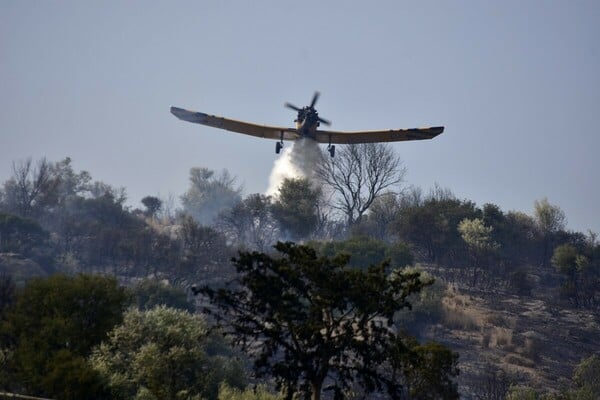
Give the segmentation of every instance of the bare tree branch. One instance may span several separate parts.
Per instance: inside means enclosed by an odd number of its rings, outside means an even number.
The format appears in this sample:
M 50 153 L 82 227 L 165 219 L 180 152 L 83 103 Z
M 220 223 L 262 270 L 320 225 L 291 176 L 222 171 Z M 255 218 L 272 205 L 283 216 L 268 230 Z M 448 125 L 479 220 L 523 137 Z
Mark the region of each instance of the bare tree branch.
M 361 145 L 352 144 L 345 146 L 337 153 L 335 158 L 323 157 L 322 161 L 317 167 L 316 175 L 322 184 L 330 188 L 335 194 L 331 207 L 344 213 L 349 226 L 359 221 L 377 197 L 384 191 L 393 192 L 392 187 L 402 182 L 406 171 L 400 159 L 393 151 L 389 145 L 382 143 L 359 144 Z

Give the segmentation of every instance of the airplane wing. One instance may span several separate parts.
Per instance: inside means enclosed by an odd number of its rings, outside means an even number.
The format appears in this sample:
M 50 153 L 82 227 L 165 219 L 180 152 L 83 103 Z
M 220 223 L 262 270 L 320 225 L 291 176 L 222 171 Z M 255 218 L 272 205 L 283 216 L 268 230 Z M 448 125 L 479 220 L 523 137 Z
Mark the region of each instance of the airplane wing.
M 431 139 L 440 134 L 444 131 L 444 127 L 438 127 L 405 129 L 370 131 L 357 131 L 351 132 L 333 131 L 317 130 L 315 134 L 315 140 L 321 143 L 342 144 L 354 144 L 380 142 L 388 142 L 418 140 Z
M 191 111 L 175 107 L 171 107 L 170 111 L 178 118 L 185 121 L 245 134 L 262 138 L 290 140 L 298 139 L 300 136 L 294 128 L 277 127 L 271 126 L 261 125 L 220 117 L 199 112 Z

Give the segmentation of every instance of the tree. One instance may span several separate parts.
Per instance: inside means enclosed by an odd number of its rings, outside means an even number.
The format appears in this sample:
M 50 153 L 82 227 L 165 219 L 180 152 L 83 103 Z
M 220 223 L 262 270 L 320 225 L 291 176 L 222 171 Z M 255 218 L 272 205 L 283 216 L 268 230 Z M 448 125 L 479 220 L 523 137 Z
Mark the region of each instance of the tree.
M 74 196 L 80 196 L 90 191 L 91 176 L 87 171 L 75 172 L 72 166 L 72 161 L 70 157 L 67 157 L 62 160 L 51 164 L 50 168 L 53 176 L 58 180 L 58 202 L 62 205 L 70 198 Z
M 368 266 L 379 264 L 387 259 L 394 268 L 402 268 L 413 264 L 414 260 L 413 256 L 408 246 L 401 242 L 393 244 L 389 244 L 383 241 L 367 237 L 354 237 L 341 241 L 330 241 L 318 242 L 313 245 L 324 255 L 328 257 L 333 257 L 337 254 L 346 254 L 349 256 L 348 265 L 353 267 L 366 269 Z
M 513 264 L 531 264 L 539 260 L 536 249 L 537 232 L 535 219 L 530 216 L 521 212 L 510 211 L 506 214 L 505 225 L 504 239 L 500 241 L 504 255 Z
M 459 223 L 458 228 L 462 238 L 467 245 L 473 258 L 473 276 L 471 285 L 475 286 L 477 282 L 477 269 L 483 267 L 487 267 L 487 260 L 490 254 L 496 250 L 500 246 L 492 240 L 491 235 L 493 228 L 490 226 L 485 226 L 482 219 L 478 218 L 472 219 L 465 218 Z
M 213 228 L 200 225 L 193 219 L 186 215 L 182 220 L 178 234 L 181 245 L 182 253 L 179 262 L 179 269 L 175 277 L 180 282 L 191 281 L 201 278 L 206 279 L 208 274 L 219 269 L 229 261 L 231 254 L 224 235 Z
M 352 144 L 344 146 L 334 157 L 323 157 L 316 170 L 316 176 L 325 187 L 332 188 L 333 192 L 337 195 L 333 203 L 332 207 L 342 212 L 345 216 L 349 227 L 360 221 L 379 194 L 396 186 L 402 181 L 406 172 L 399 157 L 393 151 L 389 145 L 382 143 L 370 143 L 368 144 Z
M 38 223 L 31 219 L 27 218 L 23 218 L 16 215 L 0 213 L 0 253 L 16 253 L 21 256 L 31 258 L 42 264 L 48 269 L 52 266 L 53 262 L 52 258 L 53 254 L 53 250 L 49 240 L 50 236 Z
M 537 400 L 538 396 L 537 392 L 533 388 L 526 386 L 511 386 L 508 391 L 506 398 L 506 400 Z
M 215 172 L 206 168 L 190 168 L 190 187 L 186 193 L 181 196 L 181 200 L 184 212 L 190 215 L 199 223 L 203 225 L 210 225 L 220 213 L 232 207 L 241 200 L 240 194 L 242 189 L 235 186 L 235 179 L 225 169 L 219 174 L 215 176 Z
M 305 238 L 315 231 L 319 222 L 319 204 L 322 192 L 319 187 L 314 187 L 312 183 L 306 178 L 301 178 L 295 179 L 285 178 L 282 183 L 279 189 L 279 194 L 273 203 L 272 208 L 274 217 L 279 223 L 283 231 L 289 235 L 292 240 L 299 240 Z
M 573 394 L 573 398 L 579 400 L 591 400 L 600 398 L 600 356 L 596 355 L 593 355 L 581 361 L 580 363 L 575 369 L 573 373 L 573 381 L 575 382 L 576 388 Z
M 408 300 L 410 301 L 412 307 L 399 312 L 394 316 L 396 326 L 400 327 L 416 337 L 421 337 L 423 333 L 424 329 L 441 321 L 445 312 L 443 302 L 444 297 L 446 296 L 447 286 L 443 281 L 434 279 L 432 275 L 423 271 L 417 267 L 407 267 L 404 270 L 406 274 L 416 272 L 420 274 L 421 281 L 428 284 L 433 281 L 433 283 L 425 287 L 418 292 L 410 296 Z
M 216 337 L 210 336 L 205 321 L 198 315 L 162 306 L 158 306 L 150 310 L 142 311 L 130 309 L 126 312 L 122 324 L 114 328 L 106 340 L 95 348 L 90 358 L 91 366 L 108 382 L 113 398 L 120 399 L 162 399 L 166 400 L 207 398 L 216 399 L 220 382 L 225 382 L 234 387 L 241 387 L 243 376 L 240 365 L 236 362 L 228 359 L 231 354 L 209 354 L 210 347 L 215 347 Z
M 258 194 L 252 194 L 220 215 L 216 224 L 219 230 L 223 232 L 231 243 L 244 248 L 264 251 L 269 248 L 276 240 L 280 233 L 279 225 L 272 213 L 271 197 Z
M 562 289 L 562 294 L 577 307 L 586 307 L 592 309 L 600 302 L 600 246 L 595 244 L 593 235 L 589 242 L 581 249 L 578 249 L 574 246 L 570 244 L 564 244 L 555 248 L 551 261 L 555 268 L 567 278 Z
M 16 294 L 16 287 L 14 282 L 11 276 L 4 273 L 0 273 L 0 323 L 4 320 L 7 312 L 13 304 L 15 300 Z
M 364 235 L 389 242 L 398 236 L 394 234 L 393 225 L 401 209 L 401 205 L 398 196 L 392 192 L 385 192 L 378 196 L 373 202 L 368 212 L 363 218 L 360 224 L 355 224 L 352 230 L 353 234 Z
M 131 290 L 133 304 L 140 310 L 148 310 L 160 305 L 164 305 L 168 307 L 192 312 L 196 311 L 194 305 L 189 302 L 185 292 L 177 288 L 160 281 L 152 279 L 146 279 L 137 283 Z
M 153 218 L 161 208 L 162 206 L 162 202 L 159 198 L 152 196 L 147 196 L 143 198 L 142 198 L 141 202 L 146 208 L 146 210 L 144 214 L 149 217 Z
M 420 346 L 416 341 L 409 342 L 412 359 L 404 365 L 404 369 L 407 375 L 405 383 L 410 399 L 420 400 L 451 399 L 458 399 L 457 384 L 451 379 L 459 373 L 456 364 L 459 355 L 438 343 L 431 342 Z
M 19 292 L 14 306 L 9 312 L 7 319 L 7 329 L 15 339 L 14 347 L 14 371 L 13 384 L 20 383 L 32 395 L 55 396 L 62 399 L 75 399 L 93 396 L 92 388 L 96 388 L 101 392 L 102 386 L 98 376 L 86 366 L 85 359 L 89 354 L 93 346 L 101 342 L 112 327 L 120 322 L 126 301 L 125 290 L 119 287 L 115 278 L 86 275 L 80 275 L 74 278 L 63 275 L 54 275 L 46 279 L 33 279 Z
M 509 384 L 509 380 L 505 372 L 492 364 L 487 363 L 480 374 L 477 377 L 477 385 L 475 389 L 477 399 L 482 400 L 505 400 L 510 386 Z
M 3 197 L 5 210 L 23 217 L 30 217 L 40 212 L 43 207 L 56 203 L 57 190 L 59 182 L 52 172 L 52 165 L 44 158 L 37 163 L 37 167 L 34 167 L 31 158 L 25 160 L 17 163 L 13 162 L 13 170 L 12 177 L 4 183 Z
M 222 384 L 219 389 L 219 393 L 218 400 L 281 400 L 281 396 L 269 393 L 264 386 L 259 386 L 252 389 L 247 389 L 243 391 L 238 389 L 232 388 L 225 384 Z
M 241 252 L 233 261 L 240 276 L 227 287 L 215 290 L 205 286 L 201 290 L 219 310 L 214 312 L 225 333 L 244 349 L 252 349 L 255 371 L 260 375 L 272 375 L 289 400 L 298 390 L 314 400 L 320 399 L 325 385 L 334 392 L 334 398 L 338 399 L 351 387 L 358 385 L 367 393 L 381 392 L 400 399 L 402 388 L 411 378 L 405 369 L 414 367 L 409 360 L 420 360 L 419 356 L 392 327 L 394 313 L 410 306 L 406 298 L 429 283 L 421 281 L 419 273 L 390 272 L 387 262 L 361 269 L 347 267 L 347 255 L 338 255 L 332 258 L 318 256 L 311 247 L 279 242 L 275 247 L 283 256 L 275 259 L 264 253 Z M 457 398 L 457 393 L 440 380 L 439 384 L 453 393 L 448 399 Z M 438 371 L 449 378 L 455 374 L 454 368 Z
M 564 230 L 566 222 L 566 218 L 564 212 L 557 206 L 550 204 L 546 198 L 534 202 L 534 212 L 536 224 L 542 240 L 542 260 L 541 264 L 543 267 L 547 266 L 551 254 L 551 250 L 554 236 L 557 232 Z
M 413 245 L 418 255 L 429 261 L 439 263 L 443 262 L 449 265 L 464 261 L 465 244 L 458 230 L 459 223 L 466 218 L 479 218 L 481 213 L 472 202 L 459 200 L 447 193 L 440 195 L 439 191 L 427 197 L 421 204 L 417 203 L 400 209 L 395 226 L 396 231 L 401 240 Z
M 91 269 L 106 268 L 114 270 L 121 269 L 120 273 L 129 272 L 134 265 L 130 262 L 135 251 L 136 238 L 144 231 L 145 223 L 132 215 L 124 206 L 125 197 L 117 197 L 109 191 L 100 196 L 93 198 L 74 197 L 64 215 L 64 221 L 59 231 L 61 239 L 59 243 L 64 253 L 71 254 L 76 258 L 81 267 Z

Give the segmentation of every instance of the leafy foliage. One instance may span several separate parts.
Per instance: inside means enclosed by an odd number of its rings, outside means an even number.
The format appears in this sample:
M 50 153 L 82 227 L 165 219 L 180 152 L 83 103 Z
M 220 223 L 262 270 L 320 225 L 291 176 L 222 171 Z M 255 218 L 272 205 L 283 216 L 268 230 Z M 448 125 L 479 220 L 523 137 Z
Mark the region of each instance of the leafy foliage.
M 163 305 L 172 308 L 193 312 L 195 311 L 194 305 L 189 302 L 185 293 L 181 289 L 171 286 L 166 283 L 152 279 L 146 279 L 137 283 L 131 290 L 134 305 L 140 310 L 149 310 L 159 305 Z
M 181 253 L 177 264 L 179 268 L 176 275 L 177 281 L 191 281 L 206 277 L 207 273 L 218 268 L 228 261 L 231 255 L 231 251 L 226 242 L 225 236 L 221 233 L 213 228 L 205 226 L 199 225 L 195 220 L 188 216 L 183 216 L 178 234 L 181 245 Z
M 573 379 L 577 387 L 574 391 L 573 396 L 575 399 L 580 400 L 595 399 L 600 398 L 600 356 L 596 355 L 593 355 L 581 361 L 581 362 L 575 369 L 573 373 Z
M 322 193 L 320 189 L 315 187 L 308 179 L 293 179 L 285 178 L 280 186 L 278 195 L 273 204 L 273 216 L 279 223 L 283 231 L 290 235 L 291 240 L 299 240 L 307 237 L 316 230 L 319 220 L 319 204 Z
M 226 384 L 222 384 L 219 389 L 219 393 L 218 400 L 280 400 L 281 396 L 269 393 L 264 386 L 259 386 L 251 389 L 249 388 L 245 389 L 244 391 L 230 387 Z
M 146 210 L 144 214 L 150 217 L 154 217 L 162 207 L 162 202 L 159 198 L 152 196 L 147 196 L 143 198 L 142 197 L 141 203 L 145 206 Z
M 451 265 L 464 259 L 464 243 L 458 229 L 459 222 L 465 219 L 479 218 L 480 212 L 471 201 L 461 201 L 453 197 L 430 197 L 420 204 L 401 209 L 397 222 L 397 232 L 401 239 L 414 245 L 420 255 L 427 260 L 439 263 L 443 262 Z
M 108 331 L 121 320 L 126 298 L 125 290 L 118 287 L 116 279 L 97 276 L 81 275 L 73 278 L 62 275 L 54 275 L 49 278 L 32 280 L 19 292 L 14 306 L 9 311 L 4 329 L 12 340 L 8 345 L 14 349 L 13 366 L 15 375 L 30 393 L 72 399 L 80 398 L 81 394 L 92 387 L 101 388 L 97 375 L 85 367 L 84 359 L 90 352 L 92 347 L 104 339 Z
M 411 306 L 406 298 L 425 286 L 418 273 L 390 273 L 387 262 L 371 266 L 364 270 L 347 267 L 348 256 L 321 257 L 310 247 L 279 242 L 275 248 L 282 254 L 282 258 L 273 258 L 263 253 L 241 252 L 234 262 L 240 276 L 232 287 L 215 290 L 205 286 L 202 290 L 219 309 L 216 315 L 226 333 L 232 336 L 235 343 L 246 349 L 253 349 L 255 370 L 260 375 L 272 375 L 288 399 L 296 392 L 311 393 L 314 400 L 320 398 L 325 381 L 338 399 L 348 389 L 357 384 L 367 393 L 379 391 L 398 399 L 401 393 L 406 360 L 402 357 L 412 354 L 400 335 L 391 329 L 395 312 Z M 452 377 L 454 369 L 446 372 Z M 255 343 L 262 343 L 257 349 Z
M 53 265 L 53 260 L 54 252 L 49 241 L 50 234 L 42 228 L 37 222 L 31 219 L 20 217 L 16 215 L 0 213 L 0 253 L 15 253 L 23 257 L 27 257 L 33 259 L 46 267 L 49 271 Z
M 312 244 L 325 256 L 332 257 L 337 254 L 347 254 L 349 257 L 348 265 L 353 267 L 365 269 L 372 265 L 378 264 L 388 259 L 392 267 L 404 267 L 413 264 L 414 260 L 412 253 L 407 245 L 402 243 L 389 244 L 383 241 L 367 237 L 353 237 L 349 239 L 341 241 L 316 242 Z
M 173 400 L 178 399 L 198 399 L 203 398 L 216 399 L 220 382 L 224 381 L 235 387 L 240 387 L 243 374 L 240 365 L 234 361 L 215 355 L 207 354 L 207 347 L 218 347 L 210 343 L 216 339 L 210 336 L 205 322 L 197 315 L 163 306 L 158 306 L 153 309 L 145 311 L 130 309 L 126 312 L 123 322 L 110 333 L 108 340 L 96 347 L 90 359 L 91 365 L 108 382 L 113 398 L 122 399 L 143 398 Z
M 554 253 L 551 259 L 552 263 L 566 278 L 562 288 L 562 293 L 571 303 L 577 307 L 583 307 L 592 309 L 600 303 L 600 245 L 595 243 L 595 237 L 592 236 L 587 244 L 580 249 L 570 244 L 564 244 L 555 248 Z

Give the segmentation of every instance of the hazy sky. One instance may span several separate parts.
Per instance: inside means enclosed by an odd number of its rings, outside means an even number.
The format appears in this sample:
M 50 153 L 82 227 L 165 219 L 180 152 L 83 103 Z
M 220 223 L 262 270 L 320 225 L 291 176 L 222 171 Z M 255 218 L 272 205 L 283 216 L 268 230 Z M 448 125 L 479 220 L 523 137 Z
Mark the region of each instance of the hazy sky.
M 259 123 L 292 126 L 295 114 L 282 106 L 285 100 L 303 107 L 317 89 L 323 93 L 317 107 L 321 116 L 334 121 L 331 129 L 350 130 L 445 125 L 446 133 L 431 141 L 393 144 L 408 168 L 407 183 L 428 189 L 436 183 L 476 203 L 494 202 L 504 210 L 532 212 L 534 200 L 545 197 L 565 210 L 571 229 L 600 231 L 600 134 L 597 121 L 600 107 L 600 1 L 310 1 L 52 1 L 0 1 L 0 182 L 9 178 L 12 160 L 46 157 L 54 162 L 70 155 L 76 169 L 89 170 L 94 178 L 126 188 L 133 206 L 145 195 L 180 195 L 187 189 L 189 167 L 228 168 L 244 185 L 246 193 L 265 191 L 276 154 L 274 142 L 182 122 L 168 112 L 171 105 Z

